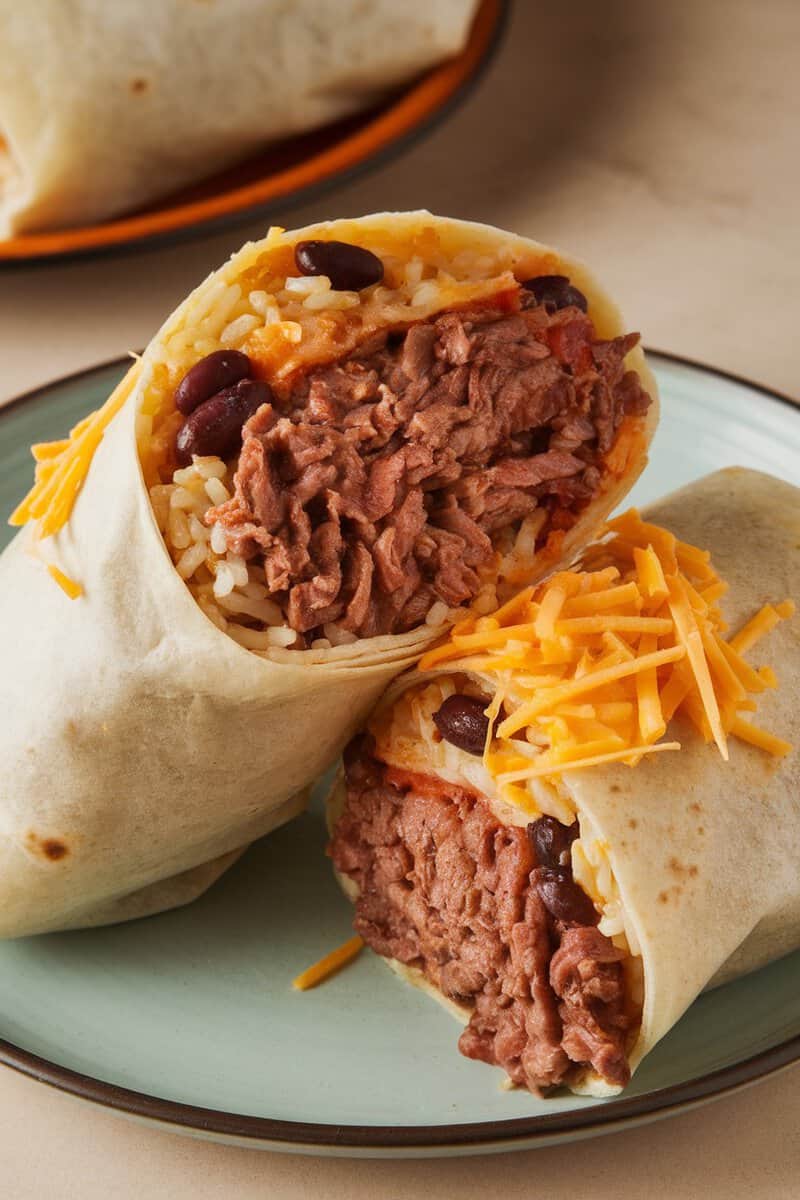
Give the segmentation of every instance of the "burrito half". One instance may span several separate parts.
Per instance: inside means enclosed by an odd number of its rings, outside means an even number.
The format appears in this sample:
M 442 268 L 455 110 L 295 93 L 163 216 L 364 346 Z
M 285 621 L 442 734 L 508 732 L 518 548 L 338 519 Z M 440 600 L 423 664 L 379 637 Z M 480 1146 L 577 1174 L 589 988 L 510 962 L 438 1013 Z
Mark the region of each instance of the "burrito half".
M 330 806 L 333 862 L 356 907 L 355 930 L 403 975 L 447 1004 L 466 1026 L 458 1044 L 463 1054 L 503 1068 L 512 1082 L 535 1091 L 560 1085 L 597 1095 L 613 1093 L 704 988 L 752 969 L 800 945 L 800 776 L 788 738 L 798 738 L 800 640 L 791 602 L 769 603 L 799 589 L 800 491 L 765 475 L 732 469 L 712 475 L 655 505 L 645 522 L 634 511 L 612 523 L 613 536 L 589 550 L 577 568 L 526 591 L 495 616 L 465 624 L 392 688 L 361 736 L 351 743 Z M 766 632 L 768 653 L 781 675 L 759 664 Z

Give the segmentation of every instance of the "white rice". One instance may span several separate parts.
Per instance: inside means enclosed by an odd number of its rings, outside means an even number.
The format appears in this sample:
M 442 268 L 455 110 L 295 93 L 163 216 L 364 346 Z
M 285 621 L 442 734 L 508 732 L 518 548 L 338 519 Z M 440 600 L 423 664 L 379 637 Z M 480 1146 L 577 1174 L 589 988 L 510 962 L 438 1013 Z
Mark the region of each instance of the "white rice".
M 221 459 L 195 458 L 191 466 L 175 471 L 172 484 L 156 484 L 150 490 L 153 511 L 179 574 L 187 583 L 202 609 L 216 625 L 249 649 L 266 653 L 273 647 L 289 647 L 297 641 L 297 635 L 287 624 L 280 607 L 270 596 L 261 569 L 255 564 L 249 564 L 228 550 L 225 530 L 218 523 L 208 526 L 203 519 L 209 509 L 229 499 L 232 489 L 229 468 Z M 354 635 L 339 631 L 348 642 Z M 253 621 L 258 622 L 259 628 L 249 628 Z
M 433 626 L 441 625 L 447 620 L 450 610 L 446 604 L 442 601 L 436 601 L 432 606 L 426 617 L 426 624 Z

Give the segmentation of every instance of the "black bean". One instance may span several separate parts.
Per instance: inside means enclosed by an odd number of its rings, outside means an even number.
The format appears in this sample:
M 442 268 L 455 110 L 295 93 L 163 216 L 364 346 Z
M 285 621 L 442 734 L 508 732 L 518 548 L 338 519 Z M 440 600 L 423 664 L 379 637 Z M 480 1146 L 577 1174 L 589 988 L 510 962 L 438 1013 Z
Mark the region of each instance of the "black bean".
M 472 755 L 482 756 L 489 725 L 489 720 L 484 713 L 489 701 L 461 694 L 456 694 L 447 698 L 432 718 L 443 739 Z
M 178 433 L 176 443 L 176 455 L 180 465 L 188 465 L 193 455 L 206 456 L 215 455 L 225 459 L 237 450 L 241 443 L 243 425 L 261 405 L 270 401 L 272 396 L 269 386 L 263 382 L 244 379 L 212 396 L 203 403 L 185 420 Z
M 533 878 L 538 893 L 544 905 L 553 917 L 566 923 L 580 925 L 597 925 L 599 916 L 590 898 L 573 879 L 570 869 L 562 867 L 556 869 L 541 867 L 534 872 Z
M 178 411 L 188 416 L 205 401 L 222 390 L 229 387 L 250 374 L 251 366 L 250 360 L 244 353 L 234 350 L 221 350 L 212 353 L 200 360 L 189 369 L 180 382 L 175 393 L 175 401 Z
M 585 296 L 571 284 L 568 277 L 560 275 L 546 275 L 532 278 L 522 283 L 522 287 L 532 292 L 538 304 L 543 305 L 551 312 L 571 306 L 577 307 L 585 313 L 589 307 Z
M 340 241 L 309 240 L 300 242 L 295 246 L 295 260 L 297 268 L 303 275 L 312 276 L 326 275 L 330 280 L 332 288 L 338 290 L 359 291 L 382 281 L 384 274 L 384 267 L 380 258 L 364 248 Z
M 570 861 L 570 847 L 578 833 L 578 821 L 567 827 L 551 816 L 543 816 L 527 826 L 527 832 L 530 843 L 539 864 L 544 867 L 553 868 L 568 865 Z

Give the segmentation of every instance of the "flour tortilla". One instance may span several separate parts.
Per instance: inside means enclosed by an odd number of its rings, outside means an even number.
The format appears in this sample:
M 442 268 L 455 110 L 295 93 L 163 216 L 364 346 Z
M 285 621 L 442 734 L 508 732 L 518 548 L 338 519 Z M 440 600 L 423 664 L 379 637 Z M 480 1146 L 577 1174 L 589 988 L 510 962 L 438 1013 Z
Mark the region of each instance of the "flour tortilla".
M 0 696 L 0 936 L 6 937 L 127 919 L 187 902 L 207 888 L 244 846 L 294 816 L 303 806 L 302 790 L 331 764 L 394 677 L 414 663 L 443 629 L 425 625 L 402 635 L 365 639 L 331 650 L 275 651 L 269 660 L 245 649 L 210 623 L 175 570 L 155 522 L 136 450 L 135 419 L 177 338 L 190 354 L 197 315 L 212 289 L 248 278 L 248 287 L 299 239 L 327 236 L 400 253 L 415 239 L 432 239 L 444 253 L 505 251 L 530 274 L 564 270 L 586 294 L 599 332 L 609 338 L 623 330 L 618 312 L 582 266 L 539 244 L 484 226 L 433 217 L 424 211 L 334 222 L 250 243 L 195 290 L 167 320 L 143 356 L 137 384 L 100 444 L 69 521 L 53 538 L 37 543 L 28 525 L 0 558 L 0 659 L 4 666 Z M 560 549 L 565 554 L 592 530 L 639 474 L 656 419 L 655 386 L 638 347 L 629 358 L 655 400 L 630 458 L 586 512 Z M 83 597 L 70 601 L 46 573 L 44 562 L 53 562 L 85 588 Z M 531 564 L 541 574 L 550 561 Z
M 393 0 L 168 0 L 143 5 L 127 0 L 39 0 L 32 6 L 0 0 L 0 25 L 3 37 L 3 69 L 0 75 L 0 238 L 103 220 L 131 210 L 249 156 L 273 140 L 296 135 L 374 105 L 395 88 L 464 48 L 477 0 L 413 0 L 398 6 Z
M 634 1069 L 704 989 L 724 983 L 800 947 L 800 753 L 779 760 L 731 737 L 729 764 L 687 724 L 675 721 L 669 730 L 683 745 L 678 754 L 645 756 L 634 769 L 617 763 L 564 774 L 563 781 L 572 796 L 584 832 L 588 826 L 607 841 L 612 869 L 620 891 L 628 925 L 642 951 L 645 995 L 641 1030 L 630 1057 Z M 731 586 L 721 605 L 734 631 L 766 602 L 800 596 L 800 489 L 758 472 L 732 467 L 695 482 L 648 508 L 647 516 L 692 544 L 711 550 L 714 567 Z M 760 694 L 755 722 L 800 746 L 800 620 L 783 621 L 748 657 L 756 666 L 763 660 L 775 666 L 781 687 Z M 441 1001 L 463 1021 L 470 1013 L 446 1000 L 417 970 L 392 962 L 397 972 Z M 592 1095 L 610 1095 L 616 1091 L 592 1072 L 572 1089 Z M 385 703 L 413 684 L 431 680 L 433 672 L 412 672 L 395 683 Z M 345 797 L 340 780 L 330 802 L 330 819 L 334 824 Z M 479 673 L 474 676 L 491 694 L 496 681 Z M 353 898 L 353 881 L 343 880 L 346 892 Z

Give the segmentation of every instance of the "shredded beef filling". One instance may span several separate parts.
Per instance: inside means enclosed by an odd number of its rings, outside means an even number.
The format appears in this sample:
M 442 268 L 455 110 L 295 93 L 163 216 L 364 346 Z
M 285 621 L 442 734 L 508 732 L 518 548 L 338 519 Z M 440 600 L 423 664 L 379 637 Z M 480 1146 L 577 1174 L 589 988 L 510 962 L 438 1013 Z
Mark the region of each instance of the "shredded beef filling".
M 592 925 L 581 925 L 554 918 L 543 903 L 536 883 L 540 873 L 525 829 L 502 826 L 479 795 L 437 779 L 385 766 L 371 756 L 368 737 L 353 742 L 346 759 L 347 803 L 334 832 L 330 850 L 335 866 L 358 884 L 355 928 L 376 952 L 419 968 L 448 997 L 472 1011 L 458 1045 L 465 1056 L 503 1067 L 514 1083 L 536 1090 L 557 1085 L 588 1063 L 611 1084 L 624 1085 L 630 1076 L 625 1047 L 632 1020 L 626 1012 L 622 952 Z
M 606 342 L 596 339 L 591 320 L 576 306 L 550 311 L 522 288 L 488 304 L 444 315 L 375 337 L 342 361 L 312 369 L 295 381 L 288 395 L 263 406 L 245 425 L 232 499 L 206 515 L 226 528 L 229 548 L 247 559 L 262 559 L 267 586 L 284 607 L 290 626 L 307 634 L 332 621 L 360 636 L 404 631 L 421 622 L 437 599 L 453 607 L 473 599 L 479 588 L 479 569 L 493 559 L 492 535 L 544 506 L 549 516 L 543 532 L 570 526 L 599 487 L 602 463 L 626 414 L 643 414 L 650 401 L 635 372 L 624 370 L 623 358 L 639 339 L 635 333 Z

